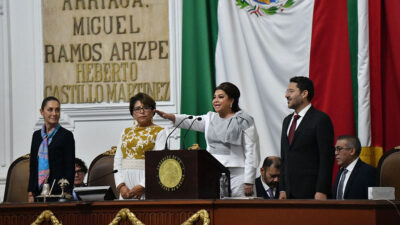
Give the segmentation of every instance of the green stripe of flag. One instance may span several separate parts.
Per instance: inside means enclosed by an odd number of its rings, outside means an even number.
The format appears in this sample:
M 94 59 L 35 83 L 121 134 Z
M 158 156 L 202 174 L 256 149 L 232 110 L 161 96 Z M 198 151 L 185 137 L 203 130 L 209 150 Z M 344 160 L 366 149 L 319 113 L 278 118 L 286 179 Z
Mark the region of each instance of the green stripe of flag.
M 349 37 L 350 59 L 351 67 L 352 87 L 353 91 L 354 113 L 354 117 L 355 125 L 357 133 L 358 123 L 358 79 L 357 77 L 358 71 L 358 17 L 357 0 L 348 0 L 347 2 L 348 20 Z
M 189 0 L 183 0 L 182 45 L 182 71 L 181 114 L 200 115 L 212 110 L 211 100 L 213 95 L 212 91 L 215 86 L 215 53 L 218 31 L 217 15 L 218 1 L 212 0 L 203 0 L 199 1 Z M 206 147 L 204 135 L 191 131 L 188 135 L 185 142 L 186 146 L 190 146 L 194 143 L 198 143 L 202 148 Z M 183 136 L 184 131 L 180 132 Z

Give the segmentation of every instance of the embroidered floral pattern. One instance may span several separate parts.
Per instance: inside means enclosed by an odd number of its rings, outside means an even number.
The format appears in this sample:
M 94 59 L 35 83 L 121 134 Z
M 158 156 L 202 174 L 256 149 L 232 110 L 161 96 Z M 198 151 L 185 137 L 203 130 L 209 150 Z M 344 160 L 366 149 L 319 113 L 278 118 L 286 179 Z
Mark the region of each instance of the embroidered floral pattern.
M 122 135 L 122 139 L 121 150 L 124 158 L 133 159 L 145 159 L 145 152 L 154 148 L 157 135 L 164 128 L 157 126 L 150 126 L 148 127 L 130 127 L 125 129 Z

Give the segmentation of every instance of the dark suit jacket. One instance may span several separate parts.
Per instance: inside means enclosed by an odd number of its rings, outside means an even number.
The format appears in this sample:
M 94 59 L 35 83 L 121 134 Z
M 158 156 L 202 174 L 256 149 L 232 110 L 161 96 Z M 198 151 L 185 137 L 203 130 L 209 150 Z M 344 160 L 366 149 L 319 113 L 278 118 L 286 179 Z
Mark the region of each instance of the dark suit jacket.
M 72 132 L 69 131 L 62 127 L 61 126 L 54 136 L 48 148 L 48 152 L 50 172 L 48 182 L 51 186 L 55 178 L 56 182 L 53 189 L 52 194 L 60 194 L 61 190 L 57 183 L 60 178 L 65 178 L 69 181 L 70 185 L 65 189 L 67 193 L 72 193 L 72 189 L 74 181 L 75 170 L 75 166 L 74 162 L 75 158 L 75 143 L 74 138 Z M 32 139 L 30 155 L 30 174 L 29 179 L 28 192 L 32 192 L 34 196 L 39 195 L 40 191 L 38 187 L 38 153 L 39 147 L 42 141 L 41 135 L 41 131 L 39 130 L 34 132 Z
M 327 194 L 330 198 L 331 189 L 333 164 L 334 160 L 334 131 L 332 123 L 328 115 L 318 110 L 311 106 L 298 126 L 295 132 L 292 143 L 290 146 L 287 134 L 288 128 L 293 114 L 288 115 L 283 122 L 281 138 L 281 156 L 283 165 L 281 168 L 280 190 L 286 192 L 288 198 L 305 199 L 313 199 L 316 192 L 321 192 Z
M 259 197 L 263 197 L 265 199 L 270 199 L 267 193 L 262 184 L 261 176 L 255 179 L 256 193 L 258 198 Z M 278 199 L 279 197 L 279 185 L 278 185 L 274 198 L 274 199 Z
M 347 182 L 344 192 L 344 199 L 368 199 L 368 187 L 373 187 L 377 185 L 376 179 L 377 171 L 374 167 L 369 165 L 365 163 L 359 159 L 356 164 Z M 341 174 L 343 170 L 340 170 L 337 174 L 335 180 L 332 197 L 336 200 L 337 188 Z

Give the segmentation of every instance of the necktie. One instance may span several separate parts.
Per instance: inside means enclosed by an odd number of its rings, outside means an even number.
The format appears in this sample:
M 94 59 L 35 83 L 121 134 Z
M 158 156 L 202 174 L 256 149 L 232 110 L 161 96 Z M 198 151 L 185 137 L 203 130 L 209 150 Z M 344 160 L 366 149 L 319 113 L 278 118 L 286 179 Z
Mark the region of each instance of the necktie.
M 268 194 L 270 199 L 274 199 L 272 188 L 269 188 L 267 191 Z
M 340 180 L 338 185 L 337 194 L 337 199 L 344 199 L 343 197 L 344 193 L 343 186 L 344 188 L 344 183 L 346 176 L 346 175 L 348 171 L 347 169 L 344 169 L 341 175 Z
M 298 115 L 294 115 L 294 116 L 289 132 L 289 137 L 288 135 L 289 140 L 289 144 L 291 144 L 293 139 L 297 124 L 297 120 L 301 117 Z

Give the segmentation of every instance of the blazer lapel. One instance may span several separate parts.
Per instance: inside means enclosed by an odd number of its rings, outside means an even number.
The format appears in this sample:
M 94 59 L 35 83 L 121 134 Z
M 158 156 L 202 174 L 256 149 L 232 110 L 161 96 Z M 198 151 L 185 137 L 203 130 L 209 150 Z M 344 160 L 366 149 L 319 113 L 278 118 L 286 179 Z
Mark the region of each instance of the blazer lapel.
M 346 185 L 343 196 L 345 197 L 347 194 L 354 180 L 354 177 L 356 177 L 359 169 L 360 163 L 360 159 L 359 159 L 356 164 L 351 173 Z
M 261 195 L 258 197 L 262 197 L 264 198 L 268 197 L 268 196 L 265 189 L 264 190 L 264 185 L 263 187 L 262 182 L 261 177 L 260 177 L 256 179 L 256 190 L 258 195 Z
M 334 186 L 332 187 L 334 187 L 332 191 L 333 192 L 332 195 L 335 200 L 337 196 L 337 191 L 338 185 L 340 178 L 341 175 L 343 171 L 343 168 L 339 170 L 335 178 Z
M 309 120 L 310 120 L 312 112 L 314 111 L 314 107 L 312 106 L 311 106 L 304 116 L 304 118 L 302 118 L 301 123 L 300 123 L 295 131 L 291 146 L 296 140 L 296 136 L 297 138 L 298 134 L 302 132 L 302 130 L 306 128 Z
M 289 146 L 289 141 L 287 133 L 288 133 L 289 125 L 294 113 L 291 114 L 287 117 L 286 117 L 284 121 L 283 127 L 285 134 L 285 138 L 286 136 L 285 140 L 288 144 Z

